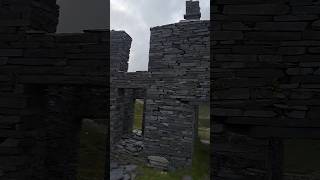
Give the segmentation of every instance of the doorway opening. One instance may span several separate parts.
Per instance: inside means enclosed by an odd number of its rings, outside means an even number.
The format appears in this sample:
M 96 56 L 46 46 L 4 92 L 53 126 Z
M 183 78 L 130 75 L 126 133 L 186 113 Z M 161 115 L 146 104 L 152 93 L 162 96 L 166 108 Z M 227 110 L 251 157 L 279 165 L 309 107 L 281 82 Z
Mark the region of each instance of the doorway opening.
M 197 176 L 201 179 L 209 179 L 210 175 L 210 108 L 209 104 L 203 104 L 195 106 L 194 112 L 195 116 L 194 127 L 194 147 L 192 159 L 192 172 L 197 172 Z
M 208 104 L 202 104 L 198 106 L 196 112 L 197 119 L 195 127 L 196 127 L 197 131 L 197 135 L 200 142 L 206 144 L 210 144 L 210 105 Z
M 134 115 L 133 132 L 135 133 L 143 135 L 144 120 L 145 104 L 144 99 L 135 99 L 134 102 Z

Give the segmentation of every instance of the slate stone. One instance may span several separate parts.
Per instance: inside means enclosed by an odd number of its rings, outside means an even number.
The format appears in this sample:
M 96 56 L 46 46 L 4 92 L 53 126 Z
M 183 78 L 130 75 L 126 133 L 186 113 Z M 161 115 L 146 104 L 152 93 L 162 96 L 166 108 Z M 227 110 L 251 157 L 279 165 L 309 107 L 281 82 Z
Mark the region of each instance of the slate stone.
M 292 9 L 292 14 L 305 14 L 309 15 L 308 14 L 312 15 L 314 14 L 318 14 L 318 13 L 320 10 L 320 6 L 312 5 L 314 6 L 303 6 L 299 5 L 301 6 L 293 6 Z
M 320 20 L 317 20 L 312 23 L 312 28 L 318 30 L 320 29 Z
M 240 116 L 242 115 L 242 111 L 240 109 L 236 109 L 220 108 L 214 108 L 213 111 L 214 115 L 219 116 Z
M 190 176 L 184 176 L 183 175 L 182 180 L 192 180 L 194 179 Z
M 7 139 L 3 142 L 0 143 L 0 148 L 3 147 L 18 147 L 19 143 L 19 140 L 10 138 Z
M 286 22 L 291 21 L 310 21 L 318 19 L 317 15 L 300 14 L 293 15 L 291 14 L 289 15 L 285 15 L 275 16 L 274 19 L 276 21 L 282 21 Z
M 253 117 L 274 117 L 278 114 L 272 111 L 256 110 L 249 110 L 244 112 L 244 116 Z
M 247 30 L 251 30 L 252 28 L 248 26 L 241 22 L 228 22 L 223 24 L 222 25 L 222 29 L 225 30 L 232 30 L 236 31 Z
M 213 36 L 214 40 L 238 40 L 243 39 L 243 33 L 239 31 L 215 31 L 214 33 L 213 31 Z
M 151 167 L 159 168 L 162 169 L 167 170 L 169 165 L 169 161 L 165 158 L 160 156 L 149 156 L 147 157 L 148 159 L 148 165 Z
M 252 4 L 250 5 L 225 5 L 223 13 L 226 14 L 232 14 L 243 15 L 241 14 L 250 15 L 280 15 L 285 14 L 289 12 L 289 7 L 283 4 Z
M 268 41 L 276 41 L 293 40 L 300 40 L 301 38 L 301 33 L 297 32 L 247 32 L 249 33 L 245 33 L 245 38 L 251 40 L 257 41 L 261 40 Z M 312 37 L 311 36 L 306 34 L 305 33 L 304 39 L 308 39 Z
M 264 31 L 304 31 L 306 28 L 308 24 L 307 22 L 261 22 L 256 24 L 255 30 Z
M 279 50 L 279 54 L 284 55 L 298 55 L 305 54 L 306 50 L 306 48 L 304 47 L 280 47 Z
M 320 62 L 301 62 L 300 65 L 300 67 L 320 67 Z
M 319 114 L 320 108 L 311 108 L 309 112 L 307 113 L 308 117 L 312 120 L 316 120 L 320 118 L 320 112 Z
M 23 50 L 21 49 L 0 49 L 0 57 L 20 57 L 18 56 L 22 57 L 23 55 Z
M 306 117 L 306 112 L 304 111 L 292 111 L 288 113 L 287 112 L 288 117 L 293 118 L 302 119 Z
M 9 58 L 7 57 L 0 57 L 0 66 L 5 65 L 6 65 Z
M 313 73 L 313 69 L 311 68 L 288 68 L 286 72 L 287 72 L 288 75 L 306 75 L 311 74 Z
M 310 47 L 308 50 L 310 53 L 319 54 L 320 54 L 320 47 Z
M 303 34 L 302 38 L 306 40 L 320 40 L 320 32 L 318 31 L 304 31 Z

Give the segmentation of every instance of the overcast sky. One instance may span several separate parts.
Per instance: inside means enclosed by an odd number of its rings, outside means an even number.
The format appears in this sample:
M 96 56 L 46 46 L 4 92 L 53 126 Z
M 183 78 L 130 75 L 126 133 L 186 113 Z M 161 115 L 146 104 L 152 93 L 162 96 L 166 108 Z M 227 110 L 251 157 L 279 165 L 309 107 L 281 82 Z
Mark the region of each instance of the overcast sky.
M 118 30 L 124 30 L 131 36 L 133 40 L 131 50 L 129 64 L 129 71 L 147 71 L 148 61 L 149 44 L 150 34 L 150 27 L 158 26 L 168 24 L 174 23 L 178 22 L 183 19 L 183 15 L 185 14 L 185 4 L 186 0 L 110 0 L 110 16 L 111 14 L 110 25 L 111 29 Z M 200 0 L 200 2 L 202 17 L 201 19 L 209 19 L 210 15 L 210 0 Z
M 57 32 L 82 32 L 82 30 L 91 29 L 108 29 L 109 23 L 109 19 L 108 15 L 110 11 L 109 12 L 108 0 L 58 0 L 57 2 L 60 7 L 60 14 L 59 23 L 58 27 Z
M 129 71 L 146 71 L 148 64 L 149 41 L 150 37 L 150 27 L 151 27 L 174 23 L 178 22 L 183 19 L 183 15 L 185 14 L 185 4 L 186 0 L 110 0 L 110 10 L 108 6 L 108 0 L 59 0 L 57 1 L 60 6 L 60 18 L 57 32 L 61 33 L 62 32 L 82 32 L 82 30 L 91 29 L 107 29 L 109 26 L 109 19 L 108 15 L 110 11 L 110 23 L 111 29 L 118 30 L 125 30 L 133 39 L 129 63 Z M 210 13 L 210 0 L 200 0 L 202 19 L 209 19 Z

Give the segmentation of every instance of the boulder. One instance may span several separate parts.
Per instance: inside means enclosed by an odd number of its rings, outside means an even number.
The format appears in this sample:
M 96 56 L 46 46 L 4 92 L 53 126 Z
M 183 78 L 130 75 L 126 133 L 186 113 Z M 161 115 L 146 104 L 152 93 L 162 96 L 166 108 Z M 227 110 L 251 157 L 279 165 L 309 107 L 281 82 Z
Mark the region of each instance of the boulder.
M 162 169 L 166 170 L 167 169 L 168 169 L 169 162 L 166 158 L 159 156 L 148 156 L 148 165 L 151 167 Z

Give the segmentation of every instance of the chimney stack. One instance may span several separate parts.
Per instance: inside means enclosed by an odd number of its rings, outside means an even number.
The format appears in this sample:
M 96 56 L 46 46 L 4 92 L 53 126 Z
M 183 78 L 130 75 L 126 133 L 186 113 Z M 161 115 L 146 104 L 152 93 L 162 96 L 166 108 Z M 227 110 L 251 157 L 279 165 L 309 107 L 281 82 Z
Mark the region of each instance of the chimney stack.
M 187 20 L 200 20 L 201 16 L 199 1 L 195 1 L 189 0 L 190 1 L 186 1 L 186 14 L 184 15 L 184 19 Z

